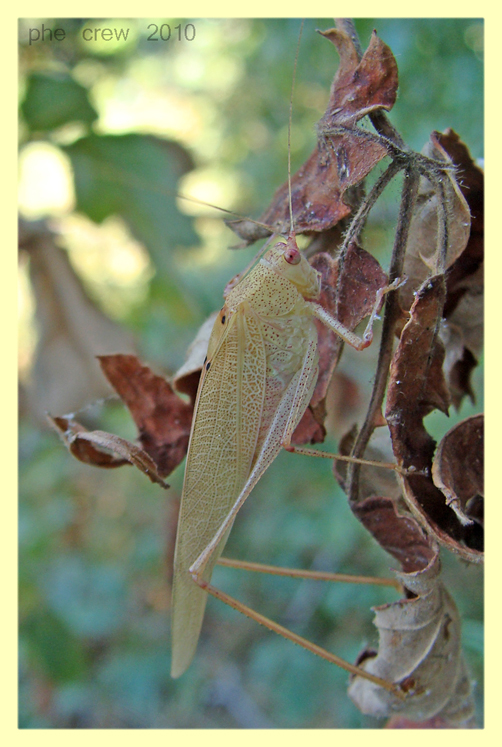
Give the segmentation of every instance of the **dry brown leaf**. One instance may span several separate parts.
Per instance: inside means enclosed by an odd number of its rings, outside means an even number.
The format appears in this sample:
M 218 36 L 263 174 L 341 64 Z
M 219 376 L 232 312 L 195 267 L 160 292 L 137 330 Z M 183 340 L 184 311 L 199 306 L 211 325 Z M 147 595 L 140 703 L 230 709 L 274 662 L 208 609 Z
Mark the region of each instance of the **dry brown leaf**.
M 417 293 L 411 312 L 411 318 L 403 330 L 399 344 L 392 361 L 387 399 L 386 417 L 391 434 L 394 454 L 399 465 L 408 469 L 412 468 L 425 473 L 400 477 L 403 496 L 413 514 L 423 526 L 434 535 L 439 542 L 465 559 L 474 562 L 482 562 L 482 538 L 479 525 L 463 526 L 454 511 L 446 505 L 443 494 L 434 484 L 430 475 L 435 447 L 435 440 L 428 434 L 422 419 L 435 408 L 447 413 L 449 396 L 442 369 L 444 349 L 436 334 L 441 318 L 445 295 L 444 277 L 436 276 L 428 280 Z
M 474 162 L 467 147 L 453 130 L 449 128 L 443 133 L 438 133 L 438 140 L 441 146 L 448 154 L 456 168 L 456 176 L 457 182 L 470 210 L 471 224 L 468 244 L 465 249 L 448 271 L 447 276 L 447 301 L 445 307 L 445 316 L 448 318 L 461 298 L 466 292 L 469 286 L 469 279 L 477 273 L 483 261 L 484 255 L 484 176 L 482 171 Z
M 399 513 L 393 500 L 387 497 L 377 496 L 371 496 L 355 503 L 351 507 L 354 514 L 363 525 L 373 536 L 383 549 L 399 561 L 403 570 L 407 573 L 416 572 L 425 569 L 433 559 L 436 553 L 435 544 L 423 530 L 417 521 L 409 514 Z
M 448 315 L 446 320 L 441 329 L 441 336 L 446 352 L 444 368 L 453 403 L 458 409 L 464 396 L 468 395 L 474 401 L 474 394 L 470 382 L 471 373 L 477 365 L 483 346 L 484 306 L 484 268 L 482 263 L 476 271 L 458 283 L 456 287 L 457 295 L 457 301 L 453 309 Z
M 340 30 L 333 28 L 321 34 L 335 44 L 340 56 L 340 65 L 331 88 L 329 105 L 324 116 L 326 126 L 335 124 L 353 125 L 364 116 L 379 110 L 390 111 L 395 103 L 398 84 L 398 75 L 397 64 L 390 48 L 373 31 L 369 45 L 361 60 L 350 36 Z
M 443 313 L 445 320 L 441 333 L 446 349 L 445 372 L 453 403 L 458 408 L 464 396 L 474 397 L 470 382 L 470 376 L 477 363 L 483 345 L 483 258 L 484 236 L 484 188 L 482 171 L 473 161 L 467 148 L 454 131 L 448 128 L 444 133 L 433 132 L 427 154 L 449 160 L 456 166 L 456 185 L 452 176 L 444 179 L 448 209 L 448 226 L 450 237 L 446 278 L 447 292 Z M 422 178 L 421 189 L 411 227 L 404 270 L 408 277 L 408 283 L 400 290 L 400 301 L 407 309 L 413 300 L 413 292 L 429 273 L 430 258 L 433 254 L 437 232 L 437 199 L 429 182 Z
M 380 110 L 390 110 L 395 102 L 398 84 L 397 64 L 390 49 L 374 32 L 369 45 L 361 61 L 350 37 L 342 31 L 333 29 L 321 33 L 336 46 L 340 56 L 340 64 L 332 85 L 327 110 L 318 125 L 319 138 L 317 147 L 306 162 L 291 178 L 291 196 L 295 229 L 297 233 L 325 232 L 351 213 L 351 207 L 345 199 L 347 190 L 361 182 L 379 161 L 387 155 L 387 148 L 356 127 L 356 122 L 368 114 Z M 270 207 L 258 220 L 278 233 L 290 232 L 289 205 L 289 188 L 286 182 L 275 192 Z M 228 225 L 242 238 L 250 243 L 269 234 L 266 229 L 245 221 L 230 221 Z
M 408 309 L 413 302 L 414 292 L 436 269 L 437 258 L 438 216 L 439 197 L 430 181 L 422 176 L 414 214 L 411 222 L 404 266 L 404 273 L 409 280 L 400 290 L 400 300 L 403 307 Z M 442 179 L 445 196 L 444 203 L 446 210 L 448 237 L 448 246 L 445 266 L 445 270 L 454 264 L 466 247 L 469 239 L 471 223 L 469 207 L 457 183 L 453 172 L 446 172 Z M 429 142 L 423 150 L 424 154 L 433 159 L 451 163 L 451 159 L 441 140 L 441 133 L 433 132 Z
M 326 430 L 323 423 L 325 413 L 319 407 L 315 414 L 310 405 L 305 411 L 299 423 L 294 432 L 291 440 L 294 445 L 313 444 L 322 443 L 326 436 Z
M 375 302 L 377 291 L 386 285 L 387 277 L 376 259 L 355 244 L 351 244 L 346 254 L 341 277 L 339 277 L 339 263 L 326 252 L 318 252 L 311 261 L 311 265 L 321 274 L 321 295 L 318 302 L 347 328 L 353 330 L 371 311 Z M 343 343 L 340 337 L 331 331 L 320 321 L 316 320 L 318 336 L 319 364 L 319 377 L 309 407 L 294 433 L 292 439 L 293 444 L 317 443 L 322 442 L 325 436 L 324 422 L 326 415 L 326 395 L 330 381 L 340 356 Z
M 164 477 L 171 473 L 176 466 L 182 461 L 187 451 L 193 411 L 193 407 L 177 396 L 167 381 L 162 377 L 155 374 L 138 360 L 136 356 L 128 355 L 99 356 L 102 370 L 129 410 L 138 429 L 138 438 L 143 448 L 155 462 L 158 472 Z
M 455 689 L 448 703 L 439 714 L 421 721 L 416 721 L 404 716 L 392 716 L 384 727 L 390 729 L 408 729 L 475 728 L 476 724 L 471 689 L 471 679 L 464 660 L 462 657 L 460 666 L 460 670 Z
M 21 220 L 19 234 L 19 247 L 29 254 L 30 276 L 36 304 L 35 316 L 39 335 L 31 378 L 32 382 L 29 392 L 29 405 L 38 417 L 45 416 L 46 411 L 58 412 L 74 411 L 90 401 L 109 395 L 112 391 L 103 378 L 96 360 L 96 355 L 118 348 L 128 352 L 134 352 L 133 336 L 118 324 L 107 317 L 88 297 L 79 278 L 71 266 L 67 253 L 56 245 L 56 238 L 43 222 L 31 223 Z
M 394 453 L 400 466 L 422 470 L 431 468 L 435 444 L 423 425 L 423 418 L 436 408 L 448 415 L 449 397 L 442 369 L 444 357 L 444 349 L 437 337 L 446 291 L 444 277 L 440 275 L 429 278 L 417 292 L 410 314 L 410 319 L 404 328 L 391 364 L 390 378 L 385 416 L 391 432 Z
M 401 488 L 394 470 L 372 465 L 360 465 L 358 480 L 358 501 L 377 496 L 384 496 L 398 504 L 401 499 Z M 378 463 L 394 463 L 390 435 L 387 427 L 377 427 L 364 451 L 364 458 Z M 350 455 L 357 435 L 357 426 L 353 425 L 351 429 L 342 436 L 338 445 L 338 452 L 342 455 L 346 456 Z M 333 474 L 343 490 L 347 493 L 346 477 L 348 465 L 346 461 L 334 460 L 333 465 Z M 350 503 L 354 513 L 359 517 L 355 504 Z M 382 425 L 386 426 L 385 420 Z
M 466 395 L 474 402 L 474 395 L 470 382 L 470 377 L 479 359 L 483 343 L 483 295 L 484 285 L 483 268 L 484 246 L 484 176 L 480 168 L 474 163 L 466 146 L 453 130 L 449 129 L 439 135 L 440 144 L 448 153 L 456 167 L 458 183 L 470 209 L 471 217 L 471 226 L 469 240 L 465 250 L 447 272 L 447 295 L 444 312 L 446 322 L 442 331 L 442 338 L 446 349 L 445 372 L 454 406 L 458 408 Z
M 414 721 L 423 721 L 437 717 L 449 720 L 451 726 L 472 726 L 474 705 L 461 651 L 460 618 L 454 602 L 439 579 L 440 563 L 437 553 L 425 568 L 417 572 L 396 574 L 402 585 L 416 596 L 375 608 L 375 624 L 379 631 L 379 652 L 364 651 L 357 662 L 365 670 L 394 683 L 399 683 L 407 695 L 404 701 L 388 691 L 361 677 L 355 677 L 349 687 L 349 696 L 363 713 L 377 717 L 403 716 Z
M 448 280 L 448 288 L 449 294 L 453 294 L 457 284 L 477 270 L 484 257 L 484 177 L 483 172 L 473 160 L 467 147 L 453 130 L 448 129 L 443 133 L 438 133 L 438 139 L 441 145 L 448 153 L 456 168 L 457 181 L 464 197 L 468 204 L 471 216 L 471 224 L 469 242 L 465 250 L 450 270 Z
M 164 489 L 169 487 L 158 473 L 155 463 L 145 451 L 132 442 L 112 434 L 97 430 L 89 431 L 72 418 L 47 416 L 50 423 L 57 431 L 70 452 L 78 459 L 87 464 L 104 468 L 112 468 L 132 464 L 149 477 L 152 482 L 160 484 Z
M 472 512 L 474 508 L 474 516 L 482 525 L 483 521 L 482 499 L 484 495 L 484 416 L 480 414 L 465 419 L 452 428 L 440 442 L 433 462 L 432 475 L 434 483 L 443 493 L 446 497 L 446 503 L 453 508 L 462 524 L 472 524 L 474 520 Z
M 327 430 L 335 437 L 341 438 L 350 429 L 354 422 L 358 422 L 360 418 L 364 416 L 364 399 L 362 395 L 360 384 L 349 374 L 337 368 L 334 373 L 328 387 L 326 402 L 327 415 L 325 421 Z
M 185 362 L 178 370 L 175 374 L 172 380 L 174 389 L 179 392 L 189 395 L 192 405 L 194 405 L 196 397 L 200 375 L 206 354 L 210 336 L 216 319 L 219 312 L 215 311 L 207 318 L 199 329 L 192 343 L 188 348 Z

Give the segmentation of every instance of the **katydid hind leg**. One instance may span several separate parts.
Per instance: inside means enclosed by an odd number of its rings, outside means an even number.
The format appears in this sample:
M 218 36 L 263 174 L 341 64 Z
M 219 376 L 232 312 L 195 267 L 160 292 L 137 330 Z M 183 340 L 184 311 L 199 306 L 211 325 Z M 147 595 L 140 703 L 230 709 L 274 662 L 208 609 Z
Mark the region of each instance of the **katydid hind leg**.
M 405 700 L 406 694 L 398 684 L 381 678 L 345 660 L 270 619 L 205 581 L 199 579 L 195 582 L 206 592 L 255 621 L 263 625 L 272 631 L 291 641 L 331 663 L 357 676 L 370 681 L 392 693 L 401 700 Z

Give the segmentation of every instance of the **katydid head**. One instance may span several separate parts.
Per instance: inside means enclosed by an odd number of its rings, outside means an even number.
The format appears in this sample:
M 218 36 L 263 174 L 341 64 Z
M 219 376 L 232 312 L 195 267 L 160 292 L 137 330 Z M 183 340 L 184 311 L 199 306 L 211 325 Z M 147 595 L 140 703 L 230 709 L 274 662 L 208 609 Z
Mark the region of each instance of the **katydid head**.
M 305 298 L 314 299 L 318 298 L 320 293 L 320 274 L 312 267 L 301 253 L 293 233 L 287 238 L 278 242 L 268 250 L 260 262 L 271 268 L 278 274 L 294 284 Z

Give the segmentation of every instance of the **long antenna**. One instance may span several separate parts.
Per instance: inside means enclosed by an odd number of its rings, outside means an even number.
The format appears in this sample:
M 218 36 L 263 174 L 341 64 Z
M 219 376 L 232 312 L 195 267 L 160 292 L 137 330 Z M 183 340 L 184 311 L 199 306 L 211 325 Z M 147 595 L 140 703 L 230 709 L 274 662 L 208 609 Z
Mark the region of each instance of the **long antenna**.
M 290 102 L 290 106 L 288 128 L 288 190 L 289 198 L 290 220 L 290 231 L 292 235 L 294 232 L 294 228 L 292 204 L 291 172 L 291 135 L 292 123 L 293 101 L 293 96 L 294 92 L 297 66 L 301 38 L 304 24 L 304 20 L 302 20 L 298 39 L 295 57 Z

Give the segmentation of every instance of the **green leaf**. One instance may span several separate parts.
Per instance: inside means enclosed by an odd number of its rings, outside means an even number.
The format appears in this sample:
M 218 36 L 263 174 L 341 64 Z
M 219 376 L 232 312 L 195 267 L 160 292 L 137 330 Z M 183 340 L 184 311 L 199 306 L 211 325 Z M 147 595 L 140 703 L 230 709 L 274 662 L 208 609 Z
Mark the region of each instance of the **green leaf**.
M 49 131 L 71 122 L 82 122 L 89 125 L 98 117 L 97 113 L 89 101 L 87 90 L 66 73 L 43 73 L 35 72 L 30 75 L 28 79 L 26 95 L 21 107 L 24 118 L 29 127 L 33 131 Z
M 192 162 L 186 151 L 176 143 L 151 136 L 138 134 L 110 135 L 99 136 L 94 134 L 79 140 L 64 148 L 71 160 L 74 169 L 77 208 L 98 223 L 110 215 L 117 214 L 123 218 L 136 238 L 144 243 L 153 256 L 157 268 L 166 270 L 169 265 L 169 256 L 165 249 L 181 245 L 185 246 L 198 244 L 199 240 L 188 217 L 179 213 L 176 206 L 176 191 L 178 178 L 192 168 Z

